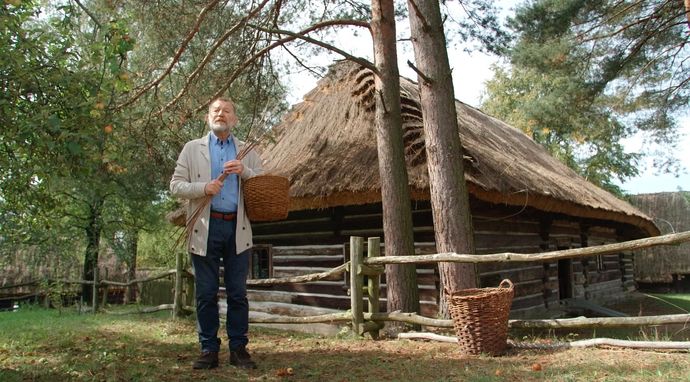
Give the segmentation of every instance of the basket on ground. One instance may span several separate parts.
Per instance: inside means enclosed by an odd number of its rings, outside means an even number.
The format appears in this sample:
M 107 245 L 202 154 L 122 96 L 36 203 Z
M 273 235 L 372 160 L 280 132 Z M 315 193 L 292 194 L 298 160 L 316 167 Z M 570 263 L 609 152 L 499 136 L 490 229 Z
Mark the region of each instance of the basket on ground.
M 468 354 L 477 355 L 482 353 L 494 355 L 499 355 L 503 353 L 507 345 L 508 319 L 514 293 L 514 285 L 510 280 L 504 279 L 497 288 L 474 288 L 462 290 L 446 294 L 450 312 L 453 322 L 461 352 Z
M 288 214 L 289 200 L 289 183 L 287 177 L 272 175 L 259 175 L 243 181 L 243 190 L 245 208 L 247 215 L 252 222 L 271 221 L 281 220 L 286 218 Z

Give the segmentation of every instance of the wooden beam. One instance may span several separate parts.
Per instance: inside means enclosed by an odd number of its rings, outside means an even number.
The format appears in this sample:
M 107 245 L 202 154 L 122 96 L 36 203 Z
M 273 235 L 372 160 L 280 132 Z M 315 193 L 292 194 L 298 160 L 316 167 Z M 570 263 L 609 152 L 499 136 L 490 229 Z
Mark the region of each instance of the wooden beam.
M 247 286 L 267 285 L 284 284 L 304 282 L 312 281 L 323 280 L 335 275 L 341 274 L 347 271 L 350 266 L 350 261 L 328 271 L 297 276 L 280 278 L 260 279 L 247 279 Z
M 430 255 L 404 256 L 387 256 L 371 259 L 365 259 L 364 264 L 396 264 L 417 263 L 450 262 L 484 263 L 495 262 L 513 262 L 517 261 L 530 262 L 538 262 L 574 258 L 581 258 L 596 255 L 618 253 L 624 251 L 641 249 L 659 245 L 665 245 L 678 244 L 690 241 L 690 231 L 672 234 L 594 247 L 587 247 L 564 250 L 530 254 L 509 252 L 503 253 L 480 255 L 449 253 L 442 253 Z
M 595 347 L 600 345 L 630 348 L 647 349 L 690 349 L 690 342 L 680 341 L 640 341 L 622 340 L 607 338 L 593 338 L 595 339 L 582 340 L 570 342 L 563 342 L 548 344 L 539 344 L 520 342 L 516 343 L 509 341 L 510 345 L 515 348 L 532 349 L 553 349 L 576 348 Z M 458 341 L 456 337 L 446 336 L 430 333 L 417 333 L 409 332 L 407 333 L 399 333 L 397 338 L 404 339 L 422 339 L 453 343 Z

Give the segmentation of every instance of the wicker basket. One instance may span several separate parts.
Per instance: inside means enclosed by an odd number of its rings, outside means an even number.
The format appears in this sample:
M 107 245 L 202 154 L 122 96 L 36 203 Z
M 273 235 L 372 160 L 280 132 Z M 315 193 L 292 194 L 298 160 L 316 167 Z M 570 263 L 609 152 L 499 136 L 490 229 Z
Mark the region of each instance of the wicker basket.
M 475 288 L 462 290 L 452 293 L 446 293 L 450 311 L 461 352 L 474 355 L 483 354 L 499 355 L 503 353 L 507 345 L 508 319 L 514 293 L 514 285 L 510 280 L 504 279 L 497 288 Z
M 259 175 L 243 181 L 243 186 L 244 204 L 247 215 L 252 222 L 271 221 L 281 220 L 286 218 L 288 214 L 289 196 L 289 183 L 286 177 L 271 175 Z

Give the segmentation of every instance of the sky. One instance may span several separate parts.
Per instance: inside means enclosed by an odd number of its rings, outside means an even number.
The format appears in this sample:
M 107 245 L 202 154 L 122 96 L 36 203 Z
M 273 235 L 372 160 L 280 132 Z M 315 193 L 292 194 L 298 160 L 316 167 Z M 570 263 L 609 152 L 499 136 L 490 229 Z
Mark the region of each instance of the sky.
M 638 167 L 640 175 L 618 184 L 626 193 L 633 194 L 683 191 L 690 191 L 690 115 L 679 120 L 680 134 L 676 156 L 680 161 L 681 168 L 679 176 L 671 174 L 657 174 L 652 165 L 653 158 L 648 158 L 640 163 Z M 448 49 L 450 65 L 453 71 L 453 80 L 456 99 L 474 107 L 479 107 L 485 82 L 492 78 L 491 66 L 499 61 L 497 57 L 475 51 L 469 54 L 450 40 Z M 340 32 L 335 45 L 351 54 L 373 61 L 371 39 L 368 33 L 358 33 Z M 398 63 L 400 75 L 416 81 L 417 75 L 407 66 L 407 61 L 415 62 L 411 43 L 404 40 L 410 35 L 404 23 L 398 23 L 398 39 L 403 41 L 398 42 Z M 317 78 L 304 71 L 292 74 L 288 79 L 289 89 L 288 101 L 292 104 L 300 102 L 305 94 L 316 86 Z M 304 61 L 307 65 L 325 68 L 342 57 L 335 54 L 312 55 Z M 643 136 L 639 135 L 623 141 L 628 152 L 638 152 L 646 143 Z M 505 12 L 513 1 L 503 1 Z

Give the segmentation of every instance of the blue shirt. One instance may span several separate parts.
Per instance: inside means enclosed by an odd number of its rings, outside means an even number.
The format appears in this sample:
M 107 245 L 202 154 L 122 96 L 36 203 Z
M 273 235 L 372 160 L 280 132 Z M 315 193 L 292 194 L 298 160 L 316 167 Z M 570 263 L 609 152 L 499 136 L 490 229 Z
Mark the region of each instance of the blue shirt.
M 237 153 L 232 136 L 228 137 L 225 141 L 221 141 L 212 132 L 209 136 L 209 146 L 211 165 L 211 175 L 212 179 L 217 179 L 223 171 L 223 164 L 228 161 L 236 158 Z M 229 174 L 225 180 L 221 191 L 212 198 L 211 203 L 211 210 L 226 213 L 233 213 L 237 211 L 239 187 L 239 180 L 237 174 Z

